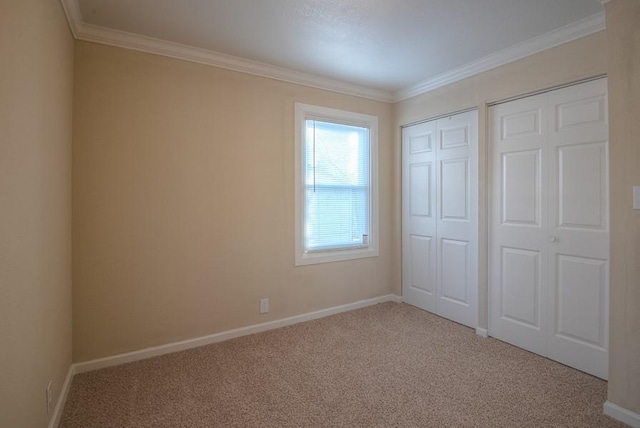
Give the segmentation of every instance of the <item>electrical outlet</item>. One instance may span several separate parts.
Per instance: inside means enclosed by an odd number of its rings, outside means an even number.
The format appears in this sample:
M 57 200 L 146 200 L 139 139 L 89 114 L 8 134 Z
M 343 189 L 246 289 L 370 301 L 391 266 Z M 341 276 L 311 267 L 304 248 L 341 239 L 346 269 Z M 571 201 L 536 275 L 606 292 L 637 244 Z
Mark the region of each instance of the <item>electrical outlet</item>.
M 267 298 L 262 298 L 264 299 L 260 299 L 260 314 L 264 314 L 269 312 L 269 299 Z
M 52 381 L 49 381 L 49 382 L 46 388 L 46 398 L 47 414 L 50 414 L 52 398 Z

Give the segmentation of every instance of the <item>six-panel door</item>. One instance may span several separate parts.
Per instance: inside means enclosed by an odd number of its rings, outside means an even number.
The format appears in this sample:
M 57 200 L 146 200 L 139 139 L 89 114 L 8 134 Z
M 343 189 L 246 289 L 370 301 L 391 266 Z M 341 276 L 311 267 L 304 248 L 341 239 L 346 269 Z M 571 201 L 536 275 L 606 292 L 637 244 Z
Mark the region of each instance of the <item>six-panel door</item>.
M 490 335 L 606 379 L 608 364 L 608 271 L 609 267 L 608 184 L 608 138 L 606 80 L 601 79 L 494 106 L 490 110 L 491 189 L 490 260 Z
M 436 122 L 429 122 L 406 128 L 403 133 L 403 206 L 403 300 L 409 303 L 431 312 L 436 312 L 437 299 L 436 294 L 436 161 Z

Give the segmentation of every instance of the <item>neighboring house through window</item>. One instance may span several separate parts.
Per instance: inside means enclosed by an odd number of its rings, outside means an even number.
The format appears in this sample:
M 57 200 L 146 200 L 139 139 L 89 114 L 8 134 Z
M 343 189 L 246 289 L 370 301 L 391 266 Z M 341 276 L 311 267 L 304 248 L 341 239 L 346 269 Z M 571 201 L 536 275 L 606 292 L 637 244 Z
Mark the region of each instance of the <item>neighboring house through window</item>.
M 302 265 L 377 256 L 378 250 L 377 151 L 377 118 L 373 116 L 304 104 L 295 103 L 296 213 L 296 250 L 295 265 Z

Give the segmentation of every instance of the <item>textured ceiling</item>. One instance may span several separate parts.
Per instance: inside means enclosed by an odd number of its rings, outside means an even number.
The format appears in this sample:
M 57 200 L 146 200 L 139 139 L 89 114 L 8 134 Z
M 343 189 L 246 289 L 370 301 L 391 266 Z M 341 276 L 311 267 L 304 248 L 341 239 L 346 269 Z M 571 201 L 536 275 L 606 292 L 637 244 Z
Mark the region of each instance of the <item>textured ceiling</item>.
M 84 22 L 209 50 L 386 91 L 396 91 L 449 71 L 506 48 L 601 12 L 603 7 L 597 0 L 182 0 L 78 0 Z

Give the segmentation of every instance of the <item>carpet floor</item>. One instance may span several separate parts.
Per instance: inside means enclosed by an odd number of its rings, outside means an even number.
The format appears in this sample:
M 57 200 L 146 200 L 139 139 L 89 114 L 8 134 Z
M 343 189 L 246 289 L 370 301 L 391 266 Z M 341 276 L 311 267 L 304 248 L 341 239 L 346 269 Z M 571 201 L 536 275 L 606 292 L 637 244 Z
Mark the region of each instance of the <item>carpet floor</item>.
M 494 339 L 480 338 L 470 329 L 405 304 L 387 303 L 207 346 L 114 367 L 75 375 L 59 427 L 373 427 L 620 427 L 625 426 L 603 415 L 602 407 L 606 397 L 607 382 Z

